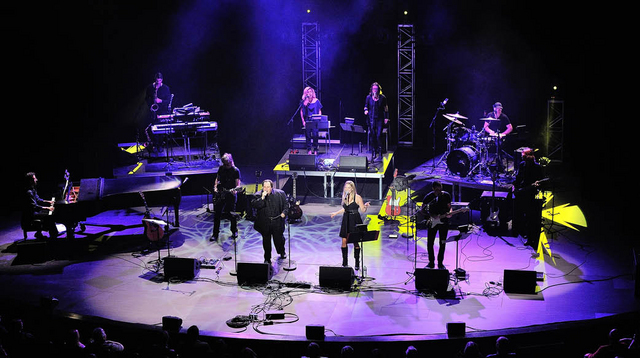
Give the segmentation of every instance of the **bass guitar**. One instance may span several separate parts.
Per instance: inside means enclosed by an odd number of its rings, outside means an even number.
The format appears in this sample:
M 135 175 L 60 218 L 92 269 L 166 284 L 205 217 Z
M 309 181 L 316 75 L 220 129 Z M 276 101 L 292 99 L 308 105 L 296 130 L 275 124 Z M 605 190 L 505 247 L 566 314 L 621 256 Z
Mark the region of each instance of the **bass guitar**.
M 290 223 L 298 220 L 302 217 L 303 213 L 302 209 L 300 207 L 300 201 L 296 201 L 296 186 L 297 172 L 293 172 L 292 176 L 293 180 L 293 186 L 292 195 L 289 199 L 289 206 L 288 219 Z
M 443 223 L 442 219 L 450 217 L 456 215 L 460 213 L 467 212 L 470 210 L 468 207 L 464 207 L 466 208 L 461 208 L 450 212 L 446 214 L 430 216 L 430 217 L 427 221 L 427 225 L 431 228 L 435 227 L 435 226 Z
M 164 235 L 164 222 L 156 219 L 152 217 L 151 213 L 146 201 L 144 194 L 140 191 L 139 193 L 144 203 L 145 209 L 145 213 L 143 218 L 144 234 L 149 240 L 154 242 L 160 240 Z

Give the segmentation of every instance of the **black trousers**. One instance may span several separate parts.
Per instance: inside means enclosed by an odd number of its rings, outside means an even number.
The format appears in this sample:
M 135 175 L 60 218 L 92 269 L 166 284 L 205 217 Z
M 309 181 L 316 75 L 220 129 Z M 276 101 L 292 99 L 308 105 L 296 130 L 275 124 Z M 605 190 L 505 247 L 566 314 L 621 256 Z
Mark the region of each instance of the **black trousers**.
M 217 237 L 219 233 L 220 229 L 220 223 L 223 216 L 229 219 L 231 223 L 231 232 L 235 234 L 238 230 L 237 225 L 237 218 L 234 213 L 235 211 L 236 199 L 236 195 L 231 192 L 222 192 L 220 197 L 218 201 L 214 204 L 214 217 L 213 215 L 214 223 L 213 236 Z
M 437 258 L 438 260 L 438 264 L 442 264 L 443 262 L 446 244 L 446 240 L 448 232 L 448 223 L 439 224 L 432 228 L 430 226 L 427 231 L 427 239 L 428 249 L 429 263 L 434 263 L 434 246 L 436 234 L 439 234 L 439 249 Z
M 271 260 L 272 245 L 271 243 L 273 238 L 273 243 L 276 249 L 276 251 L 280 256 L 285 255 L 285 244 L 283 218 L 278 219 L 270 220 L 268 227 L 261 232 L 263 240 L 264 258 L 266 262 Z
M 382 137 L 383 124 L 383 120 L 370 120 L 369 124 L 370 136 L 370 146 L 372 151 L 375 151 L 380 154 L 382 153 L 382 146 L 383 142 Z

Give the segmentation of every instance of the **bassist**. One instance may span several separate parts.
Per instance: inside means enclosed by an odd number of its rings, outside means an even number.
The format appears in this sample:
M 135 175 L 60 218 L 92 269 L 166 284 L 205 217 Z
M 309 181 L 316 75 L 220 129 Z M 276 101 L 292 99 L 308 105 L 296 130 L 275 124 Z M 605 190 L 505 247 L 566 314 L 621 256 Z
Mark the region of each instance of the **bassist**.
M 436 225 L 428 225 L 427 231 L 428 245 L 428 253 L 429 259 L 428 268 L 434 268 L 434 245 L 436 234 L 439 234 L 438 268 L 443 270 L 445 267 L 443 263 L 448 231 L 448 218 L 451 212 L 451 204 L 452 200 L 451 196 L 448 192 L 444 191 L 442 183 L 435 180 L 432 184 L 432 191 L 425 196 L 423 200 L 423 210 L 425 215 L 432 218 L 439 217 L 440 223 Z
M 235 208 L 237 200 L 237 191 L 241 184 L 241 175 L 239 170 L 235 165 L 231 154 L 226 153 L 221 157 L 223 165 L 220 166 L 214 184 L 214 213 L 213 217 L 214 223 L 213 234 L 209 241 L 217 241 L 220 229 L 220 221 L 223 215 L 228 217 L 231 223 L 231 232 L 234 239 L 238 237 L 237 218 L 235 214 Z

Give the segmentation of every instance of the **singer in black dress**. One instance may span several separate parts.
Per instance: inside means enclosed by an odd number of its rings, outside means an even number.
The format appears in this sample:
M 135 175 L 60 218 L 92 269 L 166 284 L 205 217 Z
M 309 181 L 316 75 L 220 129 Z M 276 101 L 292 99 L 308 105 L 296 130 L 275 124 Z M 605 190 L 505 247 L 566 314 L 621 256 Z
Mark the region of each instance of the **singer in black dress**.
M 342 266 L 344 267 L 348 266 L 348 256 L 347 237 L 349 233 L 357 232 L 356 226 L 363 223 L 360 212 L 366 212 L 370 204 L 369 202 L 364 203 L 362 197 L 357 194 L 354 182 L 350 181 L 346 181 L 343 188 L 342 203 L 342 208 L 335 212 L 331 213 L 331 218 L 343 213 L 342 221 L 340 231 L 340 236 L 342 239 L 342 244 L 341 248 L 342 254 Z M 356 243 L 354 243 L 354 247 L 355 269 L 358 270 L 360 262 L 360 246 Z

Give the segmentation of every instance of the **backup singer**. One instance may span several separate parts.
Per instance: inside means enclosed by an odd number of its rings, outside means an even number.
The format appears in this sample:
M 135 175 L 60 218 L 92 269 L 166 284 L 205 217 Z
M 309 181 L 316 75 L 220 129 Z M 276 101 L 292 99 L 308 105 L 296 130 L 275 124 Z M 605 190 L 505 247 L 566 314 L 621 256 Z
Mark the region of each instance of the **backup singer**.
M 235 214 L 235 207 L 237 200 L 237 192 L 235 189 L 239 188 L 241 184 L 241 176 L 240 171 L 235 165 L 231 154 L 225 153 L 222 157 L 222 161 L 223 165 L 219 167 L 214 186 L 214 195 L 216 198 L 214 205 L 214 223 L 213 234 L 209 241 L 217 241 L 220 229 L 220 223 L 222 216 L 228 217 L 231 223 L 232 238 L 237 238 L 238 234 L 237 221 L 237 217 Z
M 348 266 L 348 256 L 347 237 L 349 233 L 357 232 L 356 226 L 363 223 L 360 212 L 365 213 L 370 205 L 370 202 L 364 203 L 362 197 L 357 194 L 356 188 L 354 182 L 350 181 L 346 181 L 343 188 L 342 199 L 342 208 L 335 212 L 331 213 L 331 218 L 343 213 L 342 221 L 340 231 L 340 236 L 342 239 L 341 252 L 342 250 L 342 266 L 344 267 Z M 360 265 L 360 247 L 358 243 L 354 243 L 354 247 L 355 269 L 358 270 Z
M 525 245 L 531 246 L 534 250 L 538 250 L 539 239 L 541 228 L 541 224 L 542 200 L 536 199 L 540 182 L 543 178 L 543 171 L 541 166 L 536 160 L 533 150 L 528 148 L 522 152 L 522 160 L 519 166 L 514 184 L 515 197 L 513 229 L 527 239 Z
M 270 264 L 271 260 L 272 245 L 271 244 L 272 238 L 277 252 L 280 256 L 279 259 L 286 259 L 284 231 L 285 227 L 285 217 L 288 210 L 288 201 L 285 193 L 281 190 L 273 188 L 273 182 L 268 179 L 263 181 L 263 189 L 255 194 L 257 199 L 252 202 L 252 205 L 257 211 L 254 227 L 262 236 L 263 240 L 264 258 L 264 262 Z
M 448 232 L 448 220 L 452 202 L 451 195 L 443 189 L 442 183 L 435 181 L 432 184 L 432 191 L 423 198 L 423 210 L 426 210 L 425 214 L 432 219 L 438 217 L 441 223 L 434 225 L 428 224 L 427 230 L 428 246 L 428 253 L 429 261 L 427 267 L 434 268 L 434 245 L 436 234 L 439 234 L 438 268 L 443 270 L 445 267 L 443 263 Z
M 383 126 L 389 123 L 389 111 L 386 97 L 382 93 L 382 88 L 376 81 L 370 86 L 370 91 L 366 98 L 364 109 L 364 114 L 368 117 L 368 121 L 371 139 L 372 157 L 372 161 L 376 158 L 376 154 L 381 157 L 382 153 L 382 142 L 381 138 Z
M 307 126 L 307 122 L 311 121 L 311 116 L 315 114 L 322 115 L 322 105 L 316 96 L 315 90 L 311 87 L 307 87 L 303 90 L 302 101 L 303 106 L 300 112 L 303 127 L 305 130 L 306 145 L 308 154 L 317 154 L 318 150 L 318 129 Z M 311 146 L 313 141 L 313 147 Z
M 38 196 L 37 189 L 37 184 L 38 180 L 34 172 L 28 172 L 25 176 L 26 191 L 23 202 L 21 222 L 22 226 L 25 227 L 30 226 L 34 220 L 38 220 L 42 223 L 35 235 L 36 238 L 45 238 L 40 230 L 45 229 L 49 232 L 51 238 L 55 238 L 58 233 L 53 219 L 49 214 L 54 211 L 53 203 L 55 202 L 42 199 Z

